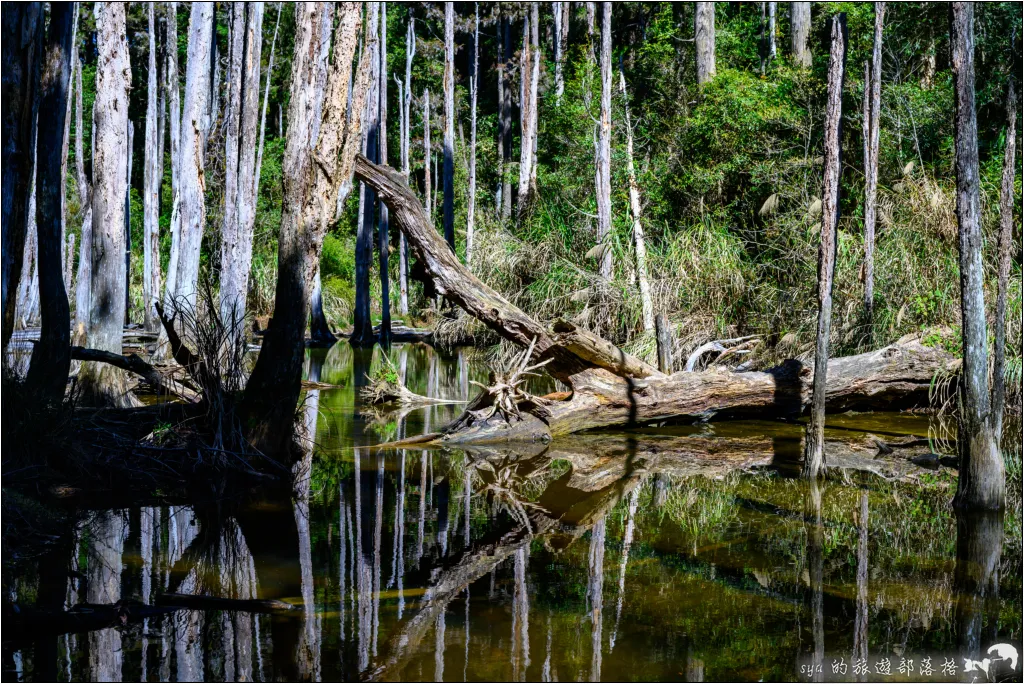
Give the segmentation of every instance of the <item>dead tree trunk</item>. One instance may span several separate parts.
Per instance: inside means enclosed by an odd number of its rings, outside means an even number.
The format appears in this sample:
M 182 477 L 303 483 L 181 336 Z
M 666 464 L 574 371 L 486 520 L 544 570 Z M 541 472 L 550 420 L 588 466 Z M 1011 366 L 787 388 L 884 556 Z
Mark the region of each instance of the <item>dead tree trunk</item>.
M 374 229 L 377 217 L 377 198 L 372 188 L 364 185 L 361 189 L 361 219 L 357 229 L 355 252 L 355 300 L 353 316 L 354 329 L 349 341 L 352 346 L 363 347 L 372 347 L 377 341 L 373 333 L 370 294 L 370 270 L 372 261 Z M 371 3 L 367 8 L 367 39 L 363 51 L 370 64 L 370 84 L 366 99 L 364 144 L 366 155 L 375 162 L 379 162 L 380 116 L 380 103 L 379 92 L 380 82 L 379 3 Z
M 830 58 L 828 76 L 828 89 L 825 115 L 824 174 L 818 273 L 818 316 L 811 416 L 805 439 L 804 476 L 815 480 L 824 466 L 824 428 L 832 301 L 832 288 L 840 205 L 842 121 L 842 93 L 844 84 L 847 36 L 845 13 L 832 18 Z
M 225 128 L 225 212 L 221 246 L 220 316 L 223 326 L 235 336 L 242 335 L 252 254 L 252 247 L 258 189 L 259 144 L 257 138 L 263 10 L 263 3 L 239 3 L 232 6 L 232 39 L 229 52 L 230 75 L 228 112 Z
M 1004 466 L 993 431 L 988 378 L 986 315 L 984 300 L 984 268 L 982 258 L 983 241 L 980 222 L 979 170 L 974 79 L 974 4 L 958 2 L 952 5 L 951 30 L 951 56 L 955 85 L 955 156 L 957 187 L 956 209 L 959 235 L 963 367 L 960 388 L 960 407 L 958 437 L 960 461 L 958 488 L 954 504 L 961 508 L 980 509 L 1001 509 L 1004 504 Z
M 469 197 L 467 213 L 466 244 L 466 264 L 471 270 L 474 241 L 476 204 L 477 133 L 477 99 L 479 84 L 479 3 L 474 3 L 474 36 L 470 83 L 470 101 L 471 119 L 469 172 Z
M 412 8 L 410 4 L 406 36 L 406 54 L 404 92 L 400 89 L 402 93 L 401 104 L 403 115 L 402 150 L 402 166 L 407 182 L 411 183 L 411 107 L 412 99 L 411 78 L 412 64 L 416 49 L 416 40 Z M 408 316 L 409 312 L 409 276 L 408 247 L 405 235 L 400 232 L 399 239 L 399 261 L 400 311 L 403 317 Z
M 455 129 L 454 86 L 454 2 L 445 2 L 444 34 L 445 50 L 443 80 L 444 115 L 443 162 L 443 222 L 445 238 L 451 249 L 455 251 L 454 216 L 454 133 Z
M 164 305 L 169 308 L 175 294 L 174 290 L 180 251 L 180 181 L 181 131 L 182 119 L 178 57 L 178 50 L 174 47 L 167 50 L 167 85 L 168 91 L 171 182 L 171 219 L 170 224 L 171 244 L 167 271 L 164 283 Z M 178 46 L 177 19 L 177 2 L 171 1 L 167 7 L 167 46 Z M 158 345 L 158 356 L 166 356 L 166 345 Z
M 620 62 L 620 89 L 623 100 L 623 109 L 625 121 L 627 169 L 631 212 L 633 216 L 633 234 L 635 245 L 637 276 L 641 300 L 644 328 L 649 334 L 655 330 L 655 317 L 647 266 L 646 244 L 641 219 L 642 206 L 634 162 L 634 141 L 624 71 Z
M 523 46 L 520 63 L 521 100 L 520 111 L 521 135 L 517 206 L 517 213 L 521 216 L 527 211 L 532 200 L 531 178 L 534 178 L 532 164 L 534 157 L 536 109 L 537 104 L 536 81 L 534 77 L 536 56 L 535 46 L 531 45 L 532 25 L 535 13 L 531 5 L 531 11 L 524 13 L 523 28 Z
M 379 329 L 378 341 L 381 346 L 388 348 L 391 341 L 390 290 L 389 285 L 389 256 L 390 246 L 388 209 L 383 203 L 379 203 L 379 221 L 377 235 L 379 277 L 381 290 L 381 321 Z M 379 157 L 382 164 L 388 165 L 387 134 L 387 14 L 387 3 L 383 1 L 380 5 L 380 45 L 379 54 L 380 60 L 377 71 L 379 95 L 380 130 L 379 137 Z
M 276 42 L 280 27 L 282 7 L 279 5 L 277 18 L 274 31 L 266 75 L 262 108 L 260 119 L 260 128 L 255 171 L 255 189 L 258 196 L 266 131 L 267 114 L 269 107 L 269 93 L 275 58 Z
M 768 2 L 768 50 L 769 62 L 772 62 L 777 56 L 777 43 L 776 39 L 777 25 L 777 2 Z
M 4 7 L 2 22 L 3 119 L 2 142 L 2 286 L 3 328 L 2 350 L 6 348 L 14 329 L 17 294 L 22 272 L 23 257 L 29 222 L 28 202 L 34 174 L 33 166 L 36 131 L 36 104 L 39 86 L 44 20 L 42 3 L 32 2 Z
M 512 187 L 510 173 L 512 158 L 512 91 L 511 80 L 512 62 L 511 23 L 507 10 L 502 10 L 499 25 L 500 51 L 498 73 L 498 126 L 499 170 L 498 201 L 500 218 L 507 219 L 511 216 L 512 196 Z
M 808 46 L 808 40 L 810 32 L 811 16 L 811 2 L 790 2 L 791 39 L 791 51 L 795 65 L 802 68 L 810 68 L 812 61 L 811 51 Z
M 564 63 L 568 40 L 568 16 L 569 2 L 556 1 L 551 3 L 554 23 L 554 55 L 555 67 L 554 74 L 556 102 L 560 102 L 564 91 Z
M 38 392 L 41 402 L 56 405 L 63 400 L 70 364 L 70 313 L 62 266 L 63 244 L 61 233 L 63 210 L 61 189 L 64 185 L 64 135 L 70 73 L 75 5 L 71 3 L 54 3 L 51 9 L 43 55 L 40 108 L 48 114 L 48 121 L 40 129 L 37 142 L 37 212 L 38 270 L 41 323 L 40 339 L 33 352 L 27 377 L 28 385 Z
M 715 52 L 715 2 L 697 2 L 695 14 L 695 32 L 697 79 L 698 87 L 713 79 L 716 73 Z
M 148 43 L 147 106 L 146 111 L 143 192 L 144 227 L 143 236 L 143 285 L 144 323 L 147 330 L 158 331 L 158 322 L 156 318 L 154 304 L 160 292 L 159 229 L 159 204 L 160 170 L 157 165 L 159 156 L 157 135 L 158 113 L 157 109 L 159 81 L 158 77 L 155 8 L 154 3 L 147 6 L 148 14 Z
M 126 39 L 125 6 L 118 3 L 108 3 L 96 9 L 98 68 L 93 116 L 95 124 L 93 162 L 94 187 L 92 200 L 93 214 L 92 232 L 90 305 L 87 338 L 90 347 L 119 354 L 122 350 L 122 331 L 126 305 L 125 232 L 125 199 L 128 187 L 128 95 L 130 88 L 129 48 Z M 84 404 L 123 406 L 132 404 L 122 371 L 104 364 L 84 363 L 78 377 Z
M 81 86 L 75 93 L 75 161 L 76 181 L 80 204 L 82 211 L 81 238 L 79 242 L 79 258 L 76 279 L 75 306 L 75 329 L 84 332 L 88 326 L 92 272 L 92 188 L 85 171 L 83 144 L 84 134 L 82 90 Z M 82 65 L 76 61 L 75 66 L 78 72 L 78 83 L 82 83 Z
M 995 319 L 992 403 L 993 429 L 997 443 L 1002 437 L 1003 418 L 1005 406 L 1006 315 L 1009 278 L 1013 257 L 1013 216 L 1016 142 L 1017 98 L 1014 79 L 1011 78 L 1008 88 L 1006 104 L 1007 108 L 1007 124 L 1005 139 L 1004 161 L 1000 197 L 1000 229 L 998 241 L 998 280 Z
M 331 33 L 333 7 L 326 2 L 298 5 L 297 30 L 292 66 L 289 124 L 283 163 L 285 190 L 280 234 L 274 316 L 244 394 L 243 411 L 249 420 L 250 440 L 265 453 L 284 454 L 290 446 L 305 351 L 304 331 L 309 312 L 310 283 L 341 186 L 351 175 L 352 164 L 360 145 L 361 111 L 367 100 L 371 71 L 371 57 L 377 47 L 376 40 L 368 40 L 360 60 L 349 103 L 349 82 L 361 25 L 361 6 L 354 2 L 340 3 L 332 42 Z M 309 120 L 319 110 L 318 122 Z M 345 120 L 349 107 L 353 115 Z M 320 100 L 321 107 L 309 106 Z
M 611 180 L 611 96 L 612 89 L 611 72 L 611 36 L 612 2 L 603 2 L 602 8 L 600 56 L 601 93 L 600 118 L 598 124 L 596 158 L 596 187 L 595 192 L 597 207 L 597 242 L 601 247 L 599 259 L 599 274 L 605 284 L 611 281 L 613 273 L 612 251 Z
M 868 327 L 869 340 L 872 338 L 874 287 L 874 258 L 879 148 L 880 134 L 881 71 L 882 53 L 882 34 L 886 7 L 884 2 L 875 2 L 874 38 L 871 65 L 870 86 L 865 82 L 865 88 L 870 87 L 870 97 L 865 99 L 868 107 L 865 111 L 867 118 L 865 129 L 867 133 L 865 152 L 865 176 L 866 180 L 864 218 L 864 287 L 863 298 L 865 322 Z
M 357 178 L 375 188 L 384 203 L 389 205 L 397 227 L 406 234 L 412 250 L 437 290 L 503 337 L 533 351 L 532 361 L 548 361 L 544 369 L 573 388 L 571 399 L 530 397 L 522 403 L 520 419 L 506 422 L 494 417 L 482 419 L 489 405 L 482 396 L 470 404 L 469 410 L 446 430 L 446 439 L 452 442 L 540 440 L 591 428 L 639 424 L 685 416 L 709 415 L 716 412 L 798 415 L 810 404 L 812 369 L 795 360 L 761 373 L 735 373 L 716 370 L 667 376 L 592 333 L 561 323 L 549 328 L 539 324 L 471 274 L 454 256 L 426 218 L 424 210 L 399 173 L 374 164 L 360 156 L 354 165 Z M 831 361 L 825 393 L 827 405 L 834 410 L 926 404 L 929 388 L 936 372 L 953 370 L 955 361 L 948 354 L 915 343 Z
M 423 126 L 424 164 L 424 194 L 423 203 L 426 215 L 428 221 L 432 220 L 432 203 L 431 199 L 433 195 L 432 187 L 431 160 L 432 155 L 430 129 L 430 90 L 425 88 L 423 98 Z

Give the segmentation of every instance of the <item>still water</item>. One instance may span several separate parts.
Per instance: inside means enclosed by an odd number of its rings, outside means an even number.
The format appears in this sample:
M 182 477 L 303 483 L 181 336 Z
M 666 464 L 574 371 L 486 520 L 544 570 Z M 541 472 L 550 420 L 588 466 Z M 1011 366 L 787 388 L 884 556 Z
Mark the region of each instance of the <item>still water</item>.
M 802 426 L 775 422 L 744 421 L 591 434 L 516 450 L 383 450 L 373 445 L 437 429 L 462 409 L 457 403 L 387 412 L 362 406 L 357 391 L 383 354 L 339 344 L 329 351 L 311 350 L 306 376 L 337 387 L 308 391 L 302 410 L 316 441 L 296 469 L 293 496 L 82 513 L 73 550 L 27 563 L 9 585 L 12 602 L 28 605 L 56 581 L 68 605 L 135 600 L 148 605 L 169 592 L 236 599 L 278 599 L 301 608 L 293 611 L 193 610 L 128 615 L 122 627 L 25 640 L 4 629 L 3 679 L 55 681 L 343 680 L 536 681 L 987 680 L 977 669 L 965 672 L 964 655 L 980 659 L 993 643 L 1020 647 L 1022 618 L 1020 497 L 1014 494 L 1006 517 L 957 519 L 949 508 L 956 477 L 948 468 L 925 475 L 929 485 L 893 482 L 872 473 L 844 472 L 813 488 L 795 478 Z M 422 345 L 395 345 L 389 355 L 412 392 L 463 401 L 486 379 L 485 365 L 467 351 L 444 355 Z M 940 434 L 927 417 L 874 414 L 833 418 L 828 434 L 833 449 L 863 442 L 867 432 L 886 440 Z M 1020 679 L 1020 664 L 989 657 L 989 678 Z

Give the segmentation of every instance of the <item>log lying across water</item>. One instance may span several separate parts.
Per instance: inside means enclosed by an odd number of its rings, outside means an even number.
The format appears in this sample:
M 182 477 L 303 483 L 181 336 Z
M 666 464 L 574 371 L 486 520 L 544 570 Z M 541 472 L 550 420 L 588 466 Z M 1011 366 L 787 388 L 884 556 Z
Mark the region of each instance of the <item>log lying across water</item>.
M 444 430 L 438 441 L 453 444 L 473 444 L 512 441 L 548 441 L 554 437 L 589 429 L 637 425 L 688 417 L 709 417 L 716 414 L 790 417 L 801 414 L 809 404 L 814 364 L 792 360 L 768 371 L 739 373 L 720 369 L 666 375 L 596 335 L 559 321 L 551 330 L 536 321 L 466 270 L 426 217 L 418 201 L 399 173 L 359 157 L 355 166 L 356 177 L 372 187 L 386 206 L 437 290 L 505 338 L 527 348 L 533 343 L 534 360 L 552 360 L 544 369 L 572 388 L 571 394 L 539 399 L 540 410 L 522 409 L 520 419 L 509 422 L 484 410 L 489 405 L 482 396 L 471 402 L 466 412 Z M 929 389 L 937 375 L 958 372 L 960 361 L 945 352 L 911 341 L 855 356 L 829 360 L 826 400 L 828 411 L 902 408 L 928 405 Z

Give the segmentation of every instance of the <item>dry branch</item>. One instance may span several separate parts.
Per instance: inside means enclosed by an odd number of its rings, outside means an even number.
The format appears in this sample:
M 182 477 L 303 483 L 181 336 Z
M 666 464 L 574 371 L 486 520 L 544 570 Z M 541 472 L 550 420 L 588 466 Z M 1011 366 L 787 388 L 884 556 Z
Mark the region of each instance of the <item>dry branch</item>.
M 74 360 L 106 363 L 135 374 L 144 379 L 148 384 L 159 392 L 169 393 L 190 402 L 197 402 L 200 398 L 200 394 L 193 389 L 163 374 L 135 354 L 121 355 L 101 350 L 71 346 L 71 358 Z

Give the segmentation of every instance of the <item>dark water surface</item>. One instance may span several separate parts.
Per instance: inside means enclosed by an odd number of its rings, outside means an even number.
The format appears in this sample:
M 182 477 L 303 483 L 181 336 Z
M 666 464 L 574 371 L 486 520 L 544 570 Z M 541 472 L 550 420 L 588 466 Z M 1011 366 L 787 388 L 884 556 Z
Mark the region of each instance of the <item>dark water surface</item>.
M 305 608 L 289 613 L 200 610 L 129 616 L 124 627 L 24 640 L 4 629 L 4 680 L 113 681 L 286 680 L 605 681 L 907 680 L 1020 680 L 1021 669 L 984 652 L 995 643 L 1020 645 L 1022 620 L 1020 495 L 1013 495 L 1006 517 L 957 518 L 949 507 L 956 473 L 946 467 L 925 476 L 929 483 L 896 483 L 871 473 L 846 471 L 813 488 L 795 478 L 802 425 L 748 421 L 583 435 L 516 450 L 380 450 L 372 445 L 433 430 L 462 410 L 457 403 L 388 413 L 359 405 L 356 390 L 382 354 L 338 345 L 328 352 L 312 351 L 307 375 L 340 387 L 309 392 L 303 407 L 317 443 L 297 469 L 294 498 L 88 512 L 75 532 L 75 547 L 21 567 L 10 588 L 12 602 L 30 606 L 43 591 L 63 591 L 67 605 L 134 599 L 148 605 L 169 591 L 241 599 L 278 599 Z M 389 355 L 414 393 L 464 400 L 486 379 L 485 366 L 467 351 L 446 356 L 421 345 L 396 345 Z M 835 455 L 873 433 L 884 441 L 917 434 L 939 449 L 941 430 L 928 417 L 888 414 L 845 415 L 832 418 L 828 435 Z M 988 660 L 989 673 L 965 670 L 964 656 Z M 855 462 L 874 467 L 870 453 Z

